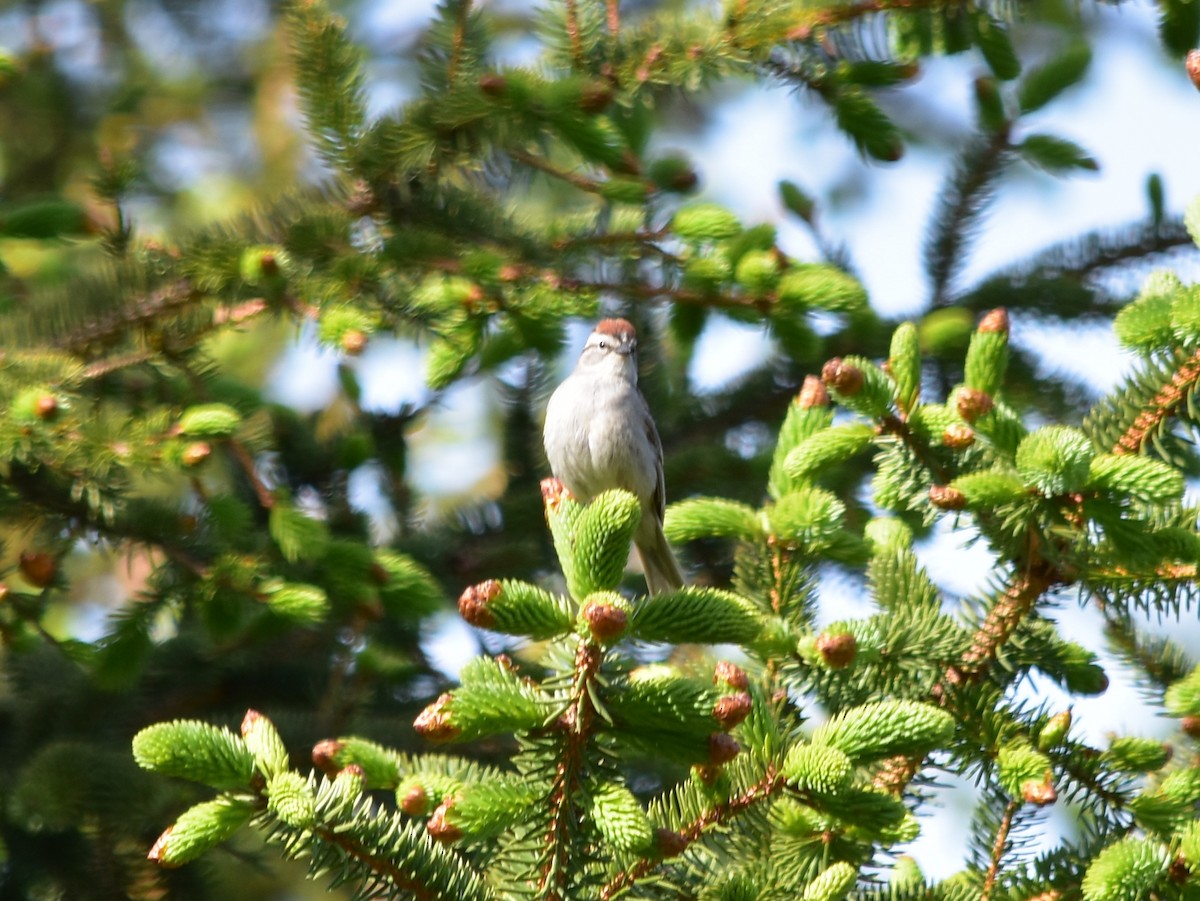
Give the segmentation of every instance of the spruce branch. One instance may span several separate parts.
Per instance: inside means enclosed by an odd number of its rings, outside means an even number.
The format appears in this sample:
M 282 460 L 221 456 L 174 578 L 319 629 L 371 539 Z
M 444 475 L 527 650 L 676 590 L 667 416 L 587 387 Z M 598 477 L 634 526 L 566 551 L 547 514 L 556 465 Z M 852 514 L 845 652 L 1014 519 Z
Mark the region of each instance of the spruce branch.
M 975 633 L 969 648 L 960 660 L 946 671 L 945 682 L 951 685 L 957 685 L 980 677 L 1024 620 L 1033 610 L 1038 600 L 1053 586 L 1063 580 L 1055 569 L 1031 554 L 1030 559 L 1023 564 L 1025 569 L 1011 577 L 1007 586 L 989 611 L 984 622 Z
M 578 70 L 584 69 L 584 53 L 577 6 L 577 0 L 564 0 L 565 10 L 566 31 L 569 42 L 574 67 Z
M 508 153 L 514 160 L 567 183 L 583 191 L 594 194 L 602 194 L 602 183 L 587 177 L 563 170 L 547 160 L 534 154 L 518 149 L 509 149 Z
M 620 30 L 620 12 L 619 10 L 620 0 L 605 0 L 606 4 L 606 24 L 608 32 L 615 39 L 618 35 Z
M 673 830 L 669 842 L 673 854 L 681 854 L 686 848 L 700 839 L 711 829 L 728 823 L 754 806 L 774 797 L 785 787 L 786 782 L 773 765 L 769 765 L 762 777 L 737 795 L 704 811 L 678 830 Z M 634 865 L 612 877 L 602 889 L 600 897 L 607 901 L 654 872 L 663 862 L 661 858 L 643 858 Z
M 1008 849 L 1008 839 L 1014 816 L 1021 805 L 1016 800 L 1012 800 L 1006 806 L 999 825 L 996 831 L 995 839 L 991 851 L 991 855 L 980 897 L 980 901 L 990 901 L 1000 870 L 1003 857 Z
M 603 648 L 590 641 L 581 641 L 576 652 L 571 686 L 566 711 L 561 718 L 562 736 L 548 800 L 549 810 L 548 831 L 544 839 L 544 859 L 541 865 L 537 886 L 538 897 L 547 901 L 565 901 L 572 877 L 572 833 L 583 812 L 579 804 L 587 751 L 591 740 L 596 711 L 593 699 L 596 678 L 604 658 Z
M 454 84 L 458 78 L 461 64 L 466 51 L 467 33 L 468 22 L 472 11 L 472 0 L 460 0 L 455 11 L 455 18 L 451 44 L 451 51 L 447 66 L 447 84 Z
M 1012 157 L 1012 149 L 1006 129 L 998 132 L 976 137 L 963 151 L 948 185 L 943 189 L 925 246 L 925 265 L 931 284 L 931 305 L 938 308 L 951 302 L 951 280 L 964 263 L 964 250 L 994 194 L 996 183 Z
M 1200 383 L 1200 350 L 1196 350 L 1175 368 L 1168 383 L 1162 385 L 1160 389 L 1141 411 L 1117 441 L 1111 451 L 1115 454 L 1138 454 L 1148 441 L 1164 429 L 1168 420 L 1178 412 Z

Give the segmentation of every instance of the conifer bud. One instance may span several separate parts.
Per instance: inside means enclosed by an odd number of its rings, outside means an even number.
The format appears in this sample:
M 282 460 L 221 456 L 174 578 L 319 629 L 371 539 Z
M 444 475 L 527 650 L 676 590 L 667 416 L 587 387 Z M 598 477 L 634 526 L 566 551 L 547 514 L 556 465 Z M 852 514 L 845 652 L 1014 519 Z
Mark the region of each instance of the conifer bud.
M 572 496 L 563 483 L 558 478 L 546 478 L 541 481 L 540 488 L 545 507 L 549 510 L 554 510 L 565 500 L 571 500 Z
M 1200 49 L 1193 49 L 1188 52 L 1185 63 L 1187 73 L 1193 84 L 1200 90 Z
M 189 444 L 185 447 L 180 457 L 180 460 L 184 466 L 190 468 L 198 466 L 211 456 L 211 447 L 207 442 L 201 441 L 197 441 Z
M 682 156 L 670 155 L 654 161 L 648 168 L 648 175 L 651 181 L 661 189 L 681 194 L 689 193 L 697 187 L 699 178 L 690 161 Z
M 467 588 L 462 594 L 458 602 L 459 613 L 466 622 L 480 628 L 489 628 L 492 624 L 494 619 L 487 607 L 489 603 L 497 598 L 501 592 L 501 584 L 495 580 L 488 580 L 477 585 Z
M 864 382 L 864 377 L 862 371 L 851 365 L 845 364 L 842 358 L 834 358 L 825 363 L 822 369 L 821 379 L 826 386 L 847 397 L 853 396 L 861 390 Z
M 326 739 L 317 743 L 312 750 L 312 760 L 314 765 L 323 772 L 331 776 L 335 775 L 341 768 L 337 762 L 338 755 L 345 749 L 345 743 L 334 739 Z
M 1200 739 L 1200 716 L 1187 716 L 1181 719 L 1181 730 L 1190 737 Z M 3 595 L 0 595 L 1 600 Z
M 612 86 L 605 82 L 596 80 L 589 82 L 582 87 L 579 98 L 579 108 L 582 112 L 593 115 L 603 112 L 610 104 L 615 96 Z
M 973 445 L 976 438 L 975 431 L 963 423 L 954 423 L 947 427 L 942 436 L 942 444 L 952 450 L 963 450 Z
M 607 644 L 621 637 L 625 633 L 628 623 L 628 616 L 626 612 L 616 605 L 603 601 L 588 601 L 582 611 L 582 617 L 587 624 L 592 637 L 600 643 Z
M 751 711 L 752 703 L 749 693 L 742 692 L 737 694 L 727 695 L 718 699 L 713 708 L 712 715 L 724 731 L 728 731 L 744 721 Z
M 1064 741 L 1072 723 L 1072 711 L 1068 709 L 1059 712 L 1050 718 L 1038 733 L 1036 744 L 1038 750 L 1044 752 L 1048 751 L 1058 746 Z
M 853 663 L 857 654 L 857 641 L 854 635 L 848 632 L 833 633 L 825 632 L 816 639 L 816 649 L 830 669 L 842 669 Z
M 444 800 L 434 812 L 427 823 L 427 830 L 433 839 L 444 844 L 450 844 L 460 839 L 464 833 L 459 827 L 449 822 L 447 818 L 458 798 L 452 796 Z
M 729 661 L 722 660 L 717 663 L 714 669 L 714 684 L 735 689 L 740 692 L 744 692 L 748 687 L 749 682 L 746 673 L 737 665 Z
M 812 375 L 807 375 L 796 400 L 798 406 L 804 409 L 829 406 L 830 401 L 829 395 L 824 383 L 820 378 Z
M 340 344 L 342 349 L 347 355 L 355 357 L 361 355 L 365 349 L 368 342 L 368 336 L 362 329 L 350 329 L 343 334 L 340 340 Z
M 35 405 L 35 415 L 40 419 L 44 421 L 51 421 L 58 417 L 59 405 L 57 398 L 52 394 L 45 394 L 36 399 Z
M 939 509 L 956 511 L 965 509 L 967 505 L 967 498 L 963 492 L 954 487 L 942 485 L 932 485 L 929 491 L 930 502 Z
M 991 411 L 995 405 L 991 396 L 984 392 L 970 388 L 963 388 L 957 393 L 956 404 L 958 412 L 962 419 L 969 423 L 974 422 Z
M 23 578 L 31 585 L 38 588 L 46 588 L 53 583 L 57 573 L 57 562 L 54 556 L 45 552 L 29 551 L 22 551 L 19 558 L 19 569 Z
M 436 701 L 426 707 L 414 721 L 414 730 L 429 741 L 441 742 L 453 740 L 461 731 L 450 721 L 448 706 L 453 699 L 453 694 L 444 692 Z
M 403 796 L 397 799 L 399 810 L 411 816 L 424 816 L 428 811 L 429 795 L 424 786 L 417 784 L 412 784 Z
M 658 854 L 663 858 L 671 858 L 682 854 L 688 847 L 688 840 L 676 831 L 660 827 L 655 833 L 655 843 Z
M 1002 333 L 1007 335 L 1010 330 L 1009 316 L 1005 308 L 999 307 L 988 312 L 980 321 L 978 327 L 978 332 L 989 333 Z
M 492 97 L 501 97 L 507 92 L 508 82 L 504 76 L 496 73 L 489 73 L 480 77 L 478 84 L 481 91 L 486 95 Z
M 1058 797 L 1049 772 L 1043 781 L 1030 780 L 1023 783 L 1021 787 L 1022 800 L 1039 807 L 1046 806 L 1054 803 Z
M 711 733 L 708 740 L 708 752 L 707 763 L 714 766 L 720 766 L 735 759 L 741 750 L 741 746 L 736 739 L 724 732 Z

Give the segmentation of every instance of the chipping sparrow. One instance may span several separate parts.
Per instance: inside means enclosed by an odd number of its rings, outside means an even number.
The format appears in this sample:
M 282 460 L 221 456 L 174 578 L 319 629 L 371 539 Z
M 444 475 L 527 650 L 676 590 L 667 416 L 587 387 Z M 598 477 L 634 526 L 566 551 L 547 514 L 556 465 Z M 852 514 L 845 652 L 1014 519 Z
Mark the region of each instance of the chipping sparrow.
M 620 487 L 634 494 L 641 502 L 642 516 L 634 540 L 651 595 L 683 586 L 683 576 L 664 535 L 665 490 L 662 445 L 644 397 L 638 388 L 637 341 L 635 328 L 625 319 L 607 319 L 600 321 L 588 339 L 574 371 L 554 392 L 547 407 L 544 431 L 544 447 L 553 473 L 582 504 L 604 491 Z

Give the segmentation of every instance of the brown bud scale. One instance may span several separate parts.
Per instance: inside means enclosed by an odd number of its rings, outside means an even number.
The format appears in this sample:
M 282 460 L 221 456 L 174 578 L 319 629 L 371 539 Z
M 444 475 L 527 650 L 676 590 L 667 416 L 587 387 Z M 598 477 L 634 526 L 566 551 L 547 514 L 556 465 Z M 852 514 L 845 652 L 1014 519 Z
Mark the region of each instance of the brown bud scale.
M 368 337 L 366 333 L 360 329 L 350 329 L 342 335 L 340 343 L 343 351 L 350 356 L 358 356 L 362 354 L 368 342 Z
M 616 639 L 624 634 L 628 624 L 628 616 L 626 612 L 618 607 L 605 602 L 589 601 L 585 606 L 582 612 L 582 617 L 587 624 L 592 635 L 597 641 L 608 642 Z
M 544 505 L 547 509 L 553 511 L 565 500 L 570 499 L 572 496 L 563 483 L 558 478 L 546 478 L 541 481 L 540 488 Z
M 972 423 L 992 410 L 994 406 L 991 396 L 984 392 L 971 388 L 964 388 L 957 394 L 956 406 L 959 414 L 967 423 Z
M 181 458 L 183 464 L 188 467 L 194 467 L 205 461 L 211 454 L 211 447 L 207 442 L 197 441 L 190 444 L 184 449 Z
M 742 748 L 736 739 L 724 732 L 711 733 L 708 739 L 708 754 L 707 761 L 710 765 L 719 766 L 729 762 L 736 758 Z
M 655 841 L 658 853 L 664 858 L 676 857 L 684 852 L 688 846 L 688 840 L 677 832 L 669 829 L 661 828 L 655 832 Z
M 942 436 L 942 443 L 947 447 L 953 450 L 963 450 L 973 445 L 976 439 L 976 433 L 967 425 L 960 423 L 955 423 L 946 428 Z
M 23 577 L 29 584 L 38 588 L 45 588 L 53 584 L 57 571 L 57 561 L 52 555 L 44 552 L 30 551 L 22 551 L 19 558 L 19 569 Z
M 168 845 L 172 835 L 174 826 L 169 826 L 158 838 L 153 845 L 147 855 L 147 859 L 163 867 L 173 867 L 178 865 L 164 859 L 168 853 Z
M 313 747 L 312 758 L 314 765 L 330 776 L 335 775 L 340 769 L 336 759 L 345 748 L 344 742 L 333 739 L 327 739 L 319 742 Z
M 494 622 L 494 615 L 488 610 L 487 605 L 498 597 L 503 589 L 497 580 L 488 580 L 482 583 L 465 589 L 458 602 L 458 610 L 463 619 L 470 624 L 482 628 L 489 628 Z
M 861 370 L 854 366 L 846 364 L 841 358 L 833 358 L 823 366 L 821 377 L 825 385 L 842 395 L 848 397 L 856 395 L 862 388 L 864 383 L 864 376 Z
M 500 97 L 506 93 L 508 85 L 507 80 L 504 76 L 494 73 L 490 73 L 481 76 L 478 83 L 481 91 L 485 94 L 492 97 Z
M 723 730 L 728 731 L 744 721 L 751 711 L 752 703 L 749 693 L 742 692 L 737 694 L 727 695 L 718 699 L 713 708 L 713 716 Z
M 842 669 L 853 663 L 857 653 L 857 642 L 855 636 L 850 633 L 823 633 L 816 639 L 816 648 L 824 662 L 832 669 Z
M 960 510 L 965 509 L 967 502 L 966 496 L 959 490 L 945 485 L 932 485 L 929 491 L 929 497 L 932 504 L 940 509 L 949 510 Z
M 1006 308 L 1000 307 L 992 310 L 983 316 L 978 325 L 978 331 L 982 333 L 1002 333 L 1008 335 L 1010 328 L 1010 321 Z
M 434 812 L 427 825 L 428 833 L 437 841 L 448 844 L 459 840 L 463 834 L 459 827 L 447 821 L 447 815 L 452 809 L 456 799 L 452 797 L 446 799 Z
M 448 707 L 453 698 L 452 694 L 444 693 L 434 702 L 426 707 L 417 717 L 414 721 L 414 730 L 428 740 L 436 742 L 450 741 L 456 737 L 461 732 L 451 721 Z
M 802 408 L 824 407 L 829 405 L 830 400 L 829 395 L 824 383 L 817 376 L 807 375 L 795 402 Z
M 258 722 L 263 719 L 263 715 L 257 711 L 252 709 L 248 709 L 243 718 L 240 728 L 241 733 L 243 737 L 248 736 Z
M 745 691 L 748 687 L 749 682 L 746 673 L 737 665 L 729 661 L 721 660 L 714 667 L 714 684 L 727 686 L 740 691 Z
M 429 796 L 424 787 L 419 785 L 413 785 L 402 798 L 398 799 L 398 806 L 401 811 L 411 816 L 423 816 L 428 812 Z
M 1052 804 L 1057 800 L 1057 793 L 1053 785 L 1049 773 L 1041 783 L 1030 779 L 1021 785 L 1022 799 L 1026 802 L 1040 807 Z
M 54 419 L 59 411 L 59 405 L 56 397 L 50 393 L 39 397 L 35 403 L 35 415 L 42 420 L 47 421 Z

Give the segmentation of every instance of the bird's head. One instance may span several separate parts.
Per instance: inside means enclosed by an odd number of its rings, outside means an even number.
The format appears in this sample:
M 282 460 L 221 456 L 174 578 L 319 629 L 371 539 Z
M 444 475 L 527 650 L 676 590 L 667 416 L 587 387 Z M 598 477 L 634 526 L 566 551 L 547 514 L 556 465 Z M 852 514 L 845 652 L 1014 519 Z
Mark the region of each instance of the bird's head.
M 630 322 L 624 319 L 604 319 L 598 323 L 586 343 L 579 361 L 579 369 L 595 374 L 606 373 L 637 383 L 637 339 L 636 330 Z

